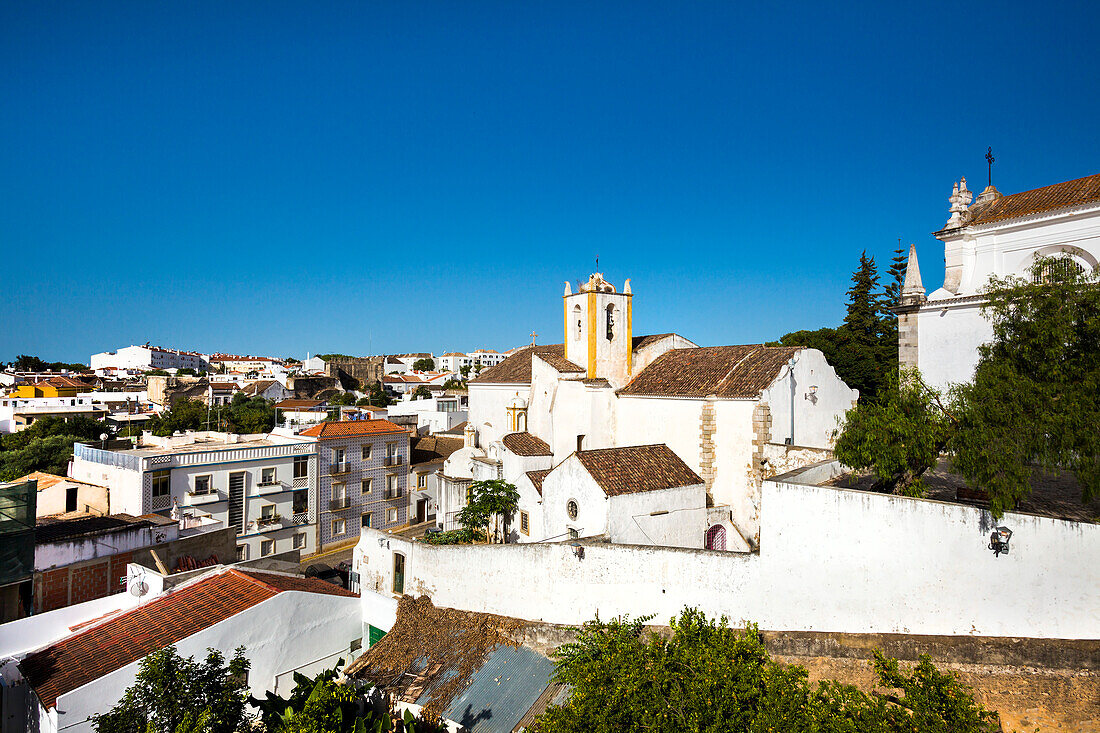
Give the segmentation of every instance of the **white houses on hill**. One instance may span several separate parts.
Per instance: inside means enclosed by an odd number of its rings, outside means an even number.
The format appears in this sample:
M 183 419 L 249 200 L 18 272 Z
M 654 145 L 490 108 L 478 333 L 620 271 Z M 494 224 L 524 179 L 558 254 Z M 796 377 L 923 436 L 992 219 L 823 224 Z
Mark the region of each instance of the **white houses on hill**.
M 500 477 L 517 485 L 530 534 L 522 534 L 523 514 L 518 514 L 512 528 L 522 542 L 549 539 L 546 531 L 574 529 L 583 536 L 609 533 L 616 527 L 615 506 L 625 503 L 591 490 L 591 502 L 606 504 L 607 519 L 570 525 L 553 520 L 569 507 L 559 505 L 559 480 L 570 470 L 561 465 L 569 458 L 604 449 L 648 446 L 649 453 L 671 454 L 700 480 L 706 520 L 693 529 L 696 539 L 676 539 L 670 543 L 699 547 L 705 536 L 732 549 L 750 549 L 758 534 L 759 487 L 762 478 L 826 456 L 838 421 L 857 399 L 816 349 L 754 345 L 699 347 L 680 335 L 633 336 L 630 282 L 619 292 L 597 272 L 573 294 L 567 283 L 563 298 L 564 344 L 526 347 L 471 381 L 465 447 L 451 454 L 443 466 L 439 519 L 446 528 L 465 501 L 466 489 L 472 481 Z M 644 531 L 621 541 L 647 543 Z M 583 479 L 578 468 L 573 488 L 598 478 Z M 672 515 L 692 527 L 691 514 Z M 694 486 L 686 477 L 682 483 L 661 490 Z M 669 499 L 668 512 L 683 509 Z M 578 514 L 588 510 L 578 498 Z M 648 506 L 647 514 L 664 510 Z
M 1054 256 L 1066 259 L 1065 266 L 1092 272 L 1100 259 L 1100 174 L 1005 196 L 990 184 L 975 200 L 964 179 L 955 185 L 950 201 L 950 219 L 935 236 L 944 243 L 944 285 L 926 296 L 915 251 L 912 247 L 899 312 L 899 356 L 902 364 L 918 367 L 927 382 L 938 389 L 970 380 L 978 360 L 978 346 L 992 338 L 992 327 L 979 311 L 984 301 L 982 290 L 992 276 L 1029 276 L 1029 269 L 1037 257 Z

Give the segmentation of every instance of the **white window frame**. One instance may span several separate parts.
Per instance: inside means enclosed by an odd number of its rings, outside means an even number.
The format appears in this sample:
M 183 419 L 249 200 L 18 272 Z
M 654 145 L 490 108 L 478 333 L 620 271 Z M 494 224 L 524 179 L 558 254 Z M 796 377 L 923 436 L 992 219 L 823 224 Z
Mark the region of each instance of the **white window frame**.
M 293 549 L 303 549 L 306 547 L 307 539 L 307 535 L 304 533 L 296 533 L 293 537 Z
M 151 481 L 152 491 L 152 497 L 157 498 L 171 495 L 171 469 L 163 469 L 153 472 Z M 164 480 L 163 482 L 166 488 L 163 492 L 158 493 L 157 488 L 160 479 Z
M 196 475 L 193 480 L 193 494 L 198 495 L 207 495 L 215 493 L 213 487 L 212 474 L 204 474 L 202 475 Z M 200 488 L 200 484 L 204 480 L 206 485 L 204 489 Z
M 260 547 L 261 557 L 265 557 L 269 555 L 275 554 L 275 541 L 273 540 L 261 540 Z
M 346 482 L 332 482 L 332 500 L 341 500 L 347 498 L 346 487 Z
M 276 512 L 274 504 L 266 504 L 261 507 L 261 519 L 265 519 L 265 520 L 273 518 Z
M 423 489 L 427 487 L 427 481 L 428 473 L 417 473 L 417 489 Z
M 334 536 L 346 534 L 346 522 L 343 518 L 332 519 L 331 529 Z
M 398 508 L 389 508 L 385 511 L 387 512 L 386 516 L 387 524 L 388 525 L 398 522 Z
M 263 467 L 261 470 L 261 478 L 260 485 L 273 485 L 277 483 L 276 472 L 276 467 Z
M 372 457 L 372 444 L 361 445 L 361 460 L 370 460 Z

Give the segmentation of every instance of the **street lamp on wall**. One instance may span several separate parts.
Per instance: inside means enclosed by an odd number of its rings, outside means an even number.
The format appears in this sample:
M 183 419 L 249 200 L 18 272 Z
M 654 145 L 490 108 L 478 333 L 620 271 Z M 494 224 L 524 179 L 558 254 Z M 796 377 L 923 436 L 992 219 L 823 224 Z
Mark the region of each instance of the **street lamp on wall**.
M 995 528 L 990 537 L 988 548 L 993 551 L 997 558 L 1001 553 L 1008 554 L 1010 547 L 1010 539 L 1012 535 L 1012 531 L 1003 525 Z

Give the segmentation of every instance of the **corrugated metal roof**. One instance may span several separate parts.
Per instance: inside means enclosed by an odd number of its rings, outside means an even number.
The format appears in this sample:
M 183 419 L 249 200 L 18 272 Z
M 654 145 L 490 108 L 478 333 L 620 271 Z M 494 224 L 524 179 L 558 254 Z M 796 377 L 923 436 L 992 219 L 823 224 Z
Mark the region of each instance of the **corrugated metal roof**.
M 456 696 L 442 716 L 461 724 L 473 733 L 510 733 L 536 701 L 549 684 L 554 665 L 550 659 L 526 647 L 515 647 L 499 644 L 490 654 L 480 669 L 475 673 L 466 689 Z M 420 705 L 427 705 L 429 694 L 426 690 L 416 702 Z

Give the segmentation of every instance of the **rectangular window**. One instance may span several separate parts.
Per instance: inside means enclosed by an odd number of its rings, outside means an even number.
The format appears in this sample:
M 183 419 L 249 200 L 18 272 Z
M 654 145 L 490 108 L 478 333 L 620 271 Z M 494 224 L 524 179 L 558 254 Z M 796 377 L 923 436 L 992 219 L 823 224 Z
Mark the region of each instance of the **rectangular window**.
M 236 558 L 237 562 L 248 560 L 247 545 L 238 545 L 236 548 Z
M 398 483 L 398 476 L 395 474 L 389 474 L 386 478 L 387 483 L 386 494 L 386 499 L 390 499 L 399 498 L 401 495 Z
M 341 500 L 346 498 L 346 485 L 342 482 L 334 482 L 332 485 L 332 498 L 335 500 Z
M 266 540 L 261 542 L 261 556 L 266 556 L 270 555 L 274 553 L 274 548 L 275 544 L 274 540 Z
M 293 514 L 300 514 L 308 511 L 308 492 L 303 490 L 304 491 L 298 491 L 293 494 L 292 507 Z
M 343 535 L 346 531 L 346 523 L 344 519 L 334 519 L 332 522 L 332 535 Z
M 293 538 L 293 549 L 304 549 L 306 545 L 306 533 L 296 533 Z
M 428 475 L 425 473 L 421 473 L 417 475 L 417 488 L 420 489 L 426 488 Z
M 361 493 L 364 495 L 370 494 L 371 490 L 372 480 L 370 479 L 364 479 L 361 483 Z
M 261 485 L 274 485 L 276 482 L 276 469 L 273 467 L 266 467 L 261 469 Z
M 170 495 L 170 470 L 161 470 L 152 473 L 152 497 L 162 497 Z
M 361 460 L 368 460 L 371 458 L 372 450 L 372 445 L 363 445 L 361 449 Z
M 261 518 L 265 520 L 270 520 L 274 517 L 275 513 L 275 505 L 269 504 L 261 507 Z
M 342 472 L 346 470 L 345 455 L 345 450 L 341 448 L 337 448 L 332 450 L 332 472 L 337 473 Z
M 194 494 L 199 495 L 205 495 L 213 492 L 212 485 L 212 475 L 203 475 L 194 477 Z
M 371 528 L 371 513 L 366 513 L 361 516 L 361 528 Z
M 293 462 L 293 478 L 304 478 L 308 476 L 308 467 L 309 455 L 299 455 L 294 457 Z
M 520 526 L 521 532 L 525 535 L 530 535 L 529 518 L 529 514 L 525 511 L 520 511 Z
M 392 524 L 398 522 L 398 510 L 395 508 L 387 509 L 387 524 Z

